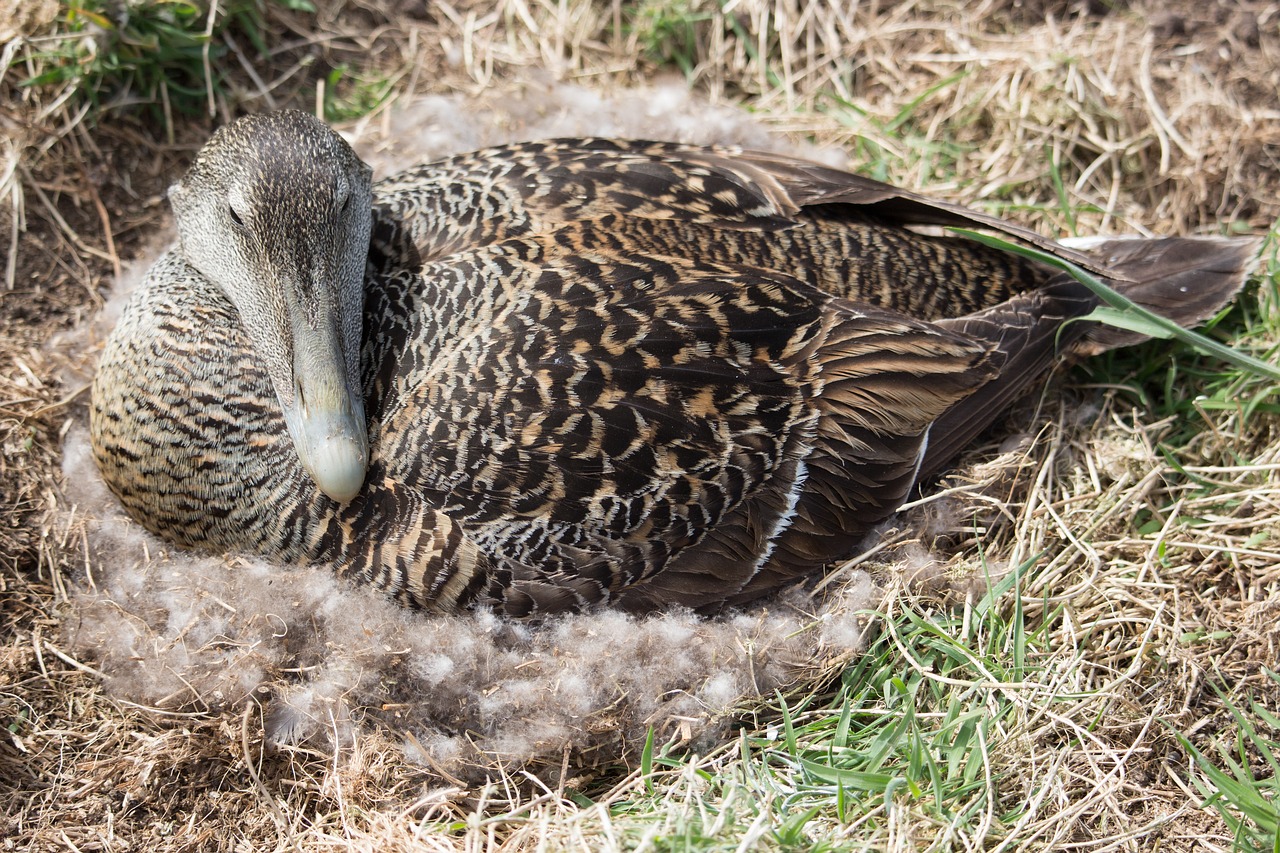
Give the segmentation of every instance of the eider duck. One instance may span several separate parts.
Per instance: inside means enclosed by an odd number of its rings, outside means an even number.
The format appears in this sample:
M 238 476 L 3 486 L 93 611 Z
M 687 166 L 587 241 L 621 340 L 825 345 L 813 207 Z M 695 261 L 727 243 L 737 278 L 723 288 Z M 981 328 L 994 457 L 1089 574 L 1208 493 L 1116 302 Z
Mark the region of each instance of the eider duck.
M 1131 333 L 1077 321 L 1099 305 L 1094 294 L 1065 273 L 937 228 L 979 228 L 1037 247 L 1103 276 L 1132 299 L 1188 326 L 1213 314 L 1239 289 L 1256 244 L 1250 240 L 1163 239 L 1107 241 L 1084 255 L 990 216 L 817 164 L 761 152 L 656 142 L 568 139 L 496 147 L 422 166 L 380 181 L 333 130 L 301 112 L 244 117 L 217 131 L 169 193 L 181 240 L 148 272 L 106 345 L 92 391 L 91 438 L 99 470 L 130 514 L 150 530 L 183 545 L 329 566 L 415 607 L 444 611 L 483 605 L 518 618 L 609 604 L 639 611 L 674 604 L 709 611 L 753 599 L 853 555 L 869 529 L 895 512 L 920 480 L 938 471 L 1062 357 L 1092 353 L 1140 339 Z

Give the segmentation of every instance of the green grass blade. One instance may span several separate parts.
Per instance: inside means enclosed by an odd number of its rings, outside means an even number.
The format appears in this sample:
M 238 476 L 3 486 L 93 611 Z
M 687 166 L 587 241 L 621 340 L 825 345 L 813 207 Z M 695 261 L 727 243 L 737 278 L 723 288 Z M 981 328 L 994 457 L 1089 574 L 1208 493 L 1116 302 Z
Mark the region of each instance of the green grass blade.
M 784 744 L 788 754 L 794 757 L 798 755 L 796 731 L 794 725 L 791 712 L 781 691 L 774 691 L 778 701 L 784 728 Z
M 873 793 L 882 793 L 898 776 L 894 774 L 832 767 L 806 758 L 798 758 L 799 764 L 812 777 L 827 783 L 836 784 L 856 790 Z
M 1151 322 L 1141 315 L 1107 306 L 1100 306 L 1087 315 L 1079 319 L 1086 321 L 1093 321 L 1160 339 L 1169 339 L 1173 337 L 1172 333 L 1164 326 Z
M 971 72 L 967 70 L 962 70 L 947 77 L 926 88 L 922 93 L 909 101 L 883 128 L 885 132 L 891 134 L 901 128 L 912 116 L 921 104 L 938 92 L 951 86 L 969 76 Z
M 653 754 L 655 733 L 652 725 L 648 730 L 642 751 L 640 764 L 641 774 L 645 781 L 647 790 L 651 793 L 653 792 L 652 772 L 653 766 Z
M 1061 165 L 1056 155 L 1046 149 L 1046 156 L 1050 164 L 1050 177 L 1060 208 L 1067 220 L 1068 229 L 1072 235 L 1077 235 L 1077 220 L 1061 172 Z

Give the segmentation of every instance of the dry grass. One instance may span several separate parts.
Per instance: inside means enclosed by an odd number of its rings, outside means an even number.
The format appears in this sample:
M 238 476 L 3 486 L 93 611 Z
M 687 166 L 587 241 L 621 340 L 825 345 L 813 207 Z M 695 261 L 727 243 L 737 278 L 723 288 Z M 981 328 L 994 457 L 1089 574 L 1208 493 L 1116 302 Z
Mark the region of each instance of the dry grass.
M 101 306 L 102 282 L 163 218 L 162 186 L 208 130 L 202 118 L 146 122 L 119 112 L 82 122 L 59 90 L 16 88 L 36 62 L 32 44 L 13 40 L 0 61 L 4 158 L 0 176 L 0 245 L 5 246 L 0 349 L 0 717 L 9 732 L 0 747 L 0 836 L 7 849 L 548 849 L 785 847 L 788 819 L 819 803 L 796 837 L 878 849 L 1231 849 L 1232 833 L 1191 782 L 1200 777 L 1174 730 L 1210 754 L 1239 731 L 1222 698 L 1280 711 L 1280 545 L 1280 420 L 1259 389 L 1182 353 L 1174 368 L 1162 346 L 1110 359 L 1014 411 L 1004 432 L 968 456 L 943 495 L 909 511 L 889 547 L 868 559 L 886 584 L 880 647 L 918 694 L 923 730 L 943 719 L 948 701 L 986 713 L 991 724 L 967 760 L 982 763 L 983 808 L 966 820 L 941 821 L 920 796 L 863 803 L 843 820 L 790 763 L 779 721 L 817 743 L 850 687 L 838 660 L 790 694 L 788 710 L 756 703 L 743 708 L 744 734 L 700 755 L 669 756 L 643 779 L 637 743 L 626 760 L 587 777 L 571 751 L 560 766 L 533 776 L 513 769 L 482 785 L 406 761 L 396 731 L 374 725 L 340 750 L 268 747 L 256 702 L 216 711 L 142 709 L 105 694 L 92 657 L 64 649 L 70 585 L 88 556 L 65 526 L 65 490 L 59 478 L 61 437 L 83 414 L 82 387 L 63 378 L 67 352 L 54 335 L 85 323 Z M 1140 4 L 1105 14 L 1082 3 L 876 4 L 647 0 L 634 9 L 611 3 L 465 0 L 435 3 L 428 19 L 376 2 L 324 6 L 317 17 L 270 7 L 277 51 L 264 60 L 239 41 L 227 54 L 232 73 L 211 101 L 215 114 L 318 100 L 329 68 L 346 63 L 409 93 L 484 93 L 549 76 L 607 90 L 651 77 L 658 58 L 687 67 L 693 84 L 712 101 L 745 103 L 775 130 L 845 148 L 868 172 L 1006 213 L 1048 232 L 1269 230 L 1280 215 L 1280 10 L 1273 2 Z M 1243 344 L 1264 355 L 1278 346 L 1274 281 L 1234 320 Z M 948 654 L 974 650 L 962 669 L 945 672 L 911 619 L 956 619 Z M 984 581 L 1034 558 L 993 610 L 982 609 Z M 360 94 L 350 74 L 338 82 L 341 99 Z M 1266 774 L 1265 755 L 1245 749 L 1256 773 Z M 995 630 L 1016 620 L 1026 635 Z M 893 710 L 887 697 L 867 718 Z

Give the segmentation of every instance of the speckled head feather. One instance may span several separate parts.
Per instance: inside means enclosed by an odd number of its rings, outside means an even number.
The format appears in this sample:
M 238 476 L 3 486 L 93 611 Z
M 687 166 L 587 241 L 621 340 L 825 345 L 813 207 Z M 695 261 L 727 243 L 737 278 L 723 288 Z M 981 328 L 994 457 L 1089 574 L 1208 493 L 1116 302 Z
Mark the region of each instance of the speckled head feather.
M 364 263 L 370 235 L 371 172 L 340 137 L 316 119 L 294 110 L 248 117 L 216 131 L 185 177 L 170 188 L 184 258 L 229 298 L 269 374 L 300 457 L 326 493 L 342 501 L 353 495 L 363 481 L 368 456 L 359 364 Z
M 109 341 L 94 388 L 92 441 L 104 477 L 132 514 L 151 529 L 190 546 L 257 552 L 280 561 L 322 563 L 414 606 L 449 610 L 483 603 L 520 617 L 611 603 L 637 610 L 677 603 L 708 610 L 757 597 L 854 553 L 867 530 L 894 512 L 923 475 L 942 466 L 1063 354 L 1093 351 L 1132 340 L 1076 320 L 1097 306 L 1092 293 L 1062 273 L 966 240 L 919 234 L 917 224 L 960 224 L 992 230 L 1069 258 L 1186 325 L 1209 315 L 1239 288 L 1255 244 L 1243 239 L 1112 242 L 1084 255 L 991 217 L 807 162 L 731 149 L 593 139 L 517 144 L 450 158 L 385 179 L 368 195 L 368 171 L 329 129 L 294 112 L 242 120 L 215 135 L 173 194 L 183 245 L 155 266 Z M 318 487 L 289 419 L 289 388 L 307 349 L 332 331 L 351 382 L 356 325 L 362 320 L 359 390 L 350 397 L 368 413 L 368 474 L 349 496 Z

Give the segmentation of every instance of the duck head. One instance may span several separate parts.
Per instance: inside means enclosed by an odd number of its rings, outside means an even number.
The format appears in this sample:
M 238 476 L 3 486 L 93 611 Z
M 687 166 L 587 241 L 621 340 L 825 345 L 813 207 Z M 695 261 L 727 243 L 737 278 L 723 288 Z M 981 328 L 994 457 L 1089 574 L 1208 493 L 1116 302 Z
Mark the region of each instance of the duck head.
M 227 296 L 238 311 L 245 330 L 269 374 L 300 461 L 322 491 L 337 502 L 349 501 L 362 486 L 368 464 L 368 439 L 360 377 L 363 283 L 371 226 L 371 170 L 341 137 L 320 121 L 299 111 L 285 111 L 242 118 L 218 130 L 201 150 L 188 173 L 169 190 L 184 258 Z

